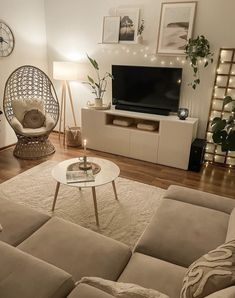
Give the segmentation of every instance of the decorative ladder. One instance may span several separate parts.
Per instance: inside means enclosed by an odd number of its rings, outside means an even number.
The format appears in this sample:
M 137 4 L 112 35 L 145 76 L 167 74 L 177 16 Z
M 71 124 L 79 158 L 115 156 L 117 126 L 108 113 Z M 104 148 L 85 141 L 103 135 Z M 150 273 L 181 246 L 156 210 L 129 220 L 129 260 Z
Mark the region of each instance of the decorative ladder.
M 230 113 L 229 106 L 230 104 L 224 107 L 223 102 L 224 97 L 228 95 L 232 97 L 235 102 L 235 48 L 221 48 L 220 50 L 215 77 L 210 108 L 208 121 L 206 134 L 206 138 L 207 142 L 206 151 L 204 159 L 207 162 L 218 164 L 231 167 L 235 166 L 235 152 L 227 151 L 229 152 L 221 152 L 221 146 L 214 143 L 212 137 L 212 133 L 211 122 L 214 117 L 221 117 L 225 119 L 229 117 Z

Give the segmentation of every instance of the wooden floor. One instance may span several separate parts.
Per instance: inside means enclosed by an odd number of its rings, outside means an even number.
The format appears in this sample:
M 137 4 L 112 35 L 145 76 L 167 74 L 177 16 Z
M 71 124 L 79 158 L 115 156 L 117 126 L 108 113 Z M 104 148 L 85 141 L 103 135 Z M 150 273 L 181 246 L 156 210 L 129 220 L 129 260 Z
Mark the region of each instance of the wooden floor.
M 212 165 L 204 166 L 200 173 L 186 171 L 136 160 L 97 151 L 88 150 L 88 156 L 104 157 L 116 163 L 121 168 L 121 177 L 123 177 L 139 181 L 148 184 L 160 187 L 166 189 L 170 184 L 180 185 L 205 191 L 229 197 L 235 199 L 235 169 L 230 169 Z M 45 159 L 33 161 L 22 160 L 16 159 L 13 155 L 13 147 L 0 151 L 0 183 L 1 183 L 38 164 L 48 159 L 58 161 L 83 155 L 81 149 L 69 147 L 65 148 L 58 141 L 58 136 L 55 132 L 50 138 L 56 148 L 56 153 L 53 155 Z

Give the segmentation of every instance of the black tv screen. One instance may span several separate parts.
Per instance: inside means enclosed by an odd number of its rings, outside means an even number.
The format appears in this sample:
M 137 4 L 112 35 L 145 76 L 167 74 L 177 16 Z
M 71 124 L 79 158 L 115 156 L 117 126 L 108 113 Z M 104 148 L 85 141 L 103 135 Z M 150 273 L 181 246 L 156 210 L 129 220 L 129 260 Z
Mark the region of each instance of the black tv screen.
M 151 67 L 136 66 L 112 65 L 112 74 L 115 78 L 112 82 L 112 100 L 114 105 L 119 105 L 133 107 L 152 109 L 168 110 L 170 112 L 175 112 L 178 110 L 180 97 L 180 91 L 182 76 L 182 68 Z

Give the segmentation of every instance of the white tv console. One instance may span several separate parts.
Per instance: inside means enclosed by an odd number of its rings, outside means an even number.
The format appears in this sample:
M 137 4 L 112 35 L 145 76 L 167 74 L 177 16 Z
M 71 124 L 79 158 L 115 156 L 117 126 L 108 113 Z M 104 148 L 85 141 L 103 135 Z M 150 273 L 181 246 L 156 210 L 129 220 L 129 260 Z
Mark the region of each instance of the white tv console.
M 198 123 L 198 119 L 194 118 L 188 118 L 185 120 L 179 120 L 177 116 L 166 116 L 149 114 L 117 110 L 95 110 L 84 108 L 82 110 L 82 130 L 83 138 L 87 138 L 88 147 L 92 149 L 107 152 L 132 158 L 151 162 L 186 170 L 188 166 L 191 144 L 196 137 Z M 148 131 L 137 129 L 137 123 L 146 121 L 155 125 L 157 129 L 153 131 Z M 132 126 L 124 127 L 113 125 L 113 120 L 118 118 L 122 120 L 127 118 L 133 121 Z

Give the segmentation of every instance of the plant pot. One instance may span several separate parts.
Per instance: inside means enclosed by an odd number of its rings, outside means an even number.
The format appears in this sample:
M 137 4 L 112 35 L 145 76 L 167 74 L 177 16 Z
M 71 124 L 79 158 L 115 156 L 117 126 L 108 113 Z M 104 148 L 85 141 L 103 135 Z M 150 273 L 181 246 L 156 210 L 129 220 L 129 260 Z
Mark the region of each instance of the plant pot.
M 142 44 L 143 42 L 143 36 L 141 35 L 137 35 L 137 42 L 138 44 Z
M 102 107 L 103 103 L 103 102 L 102 98 L 95 98 L 95 107 Z

